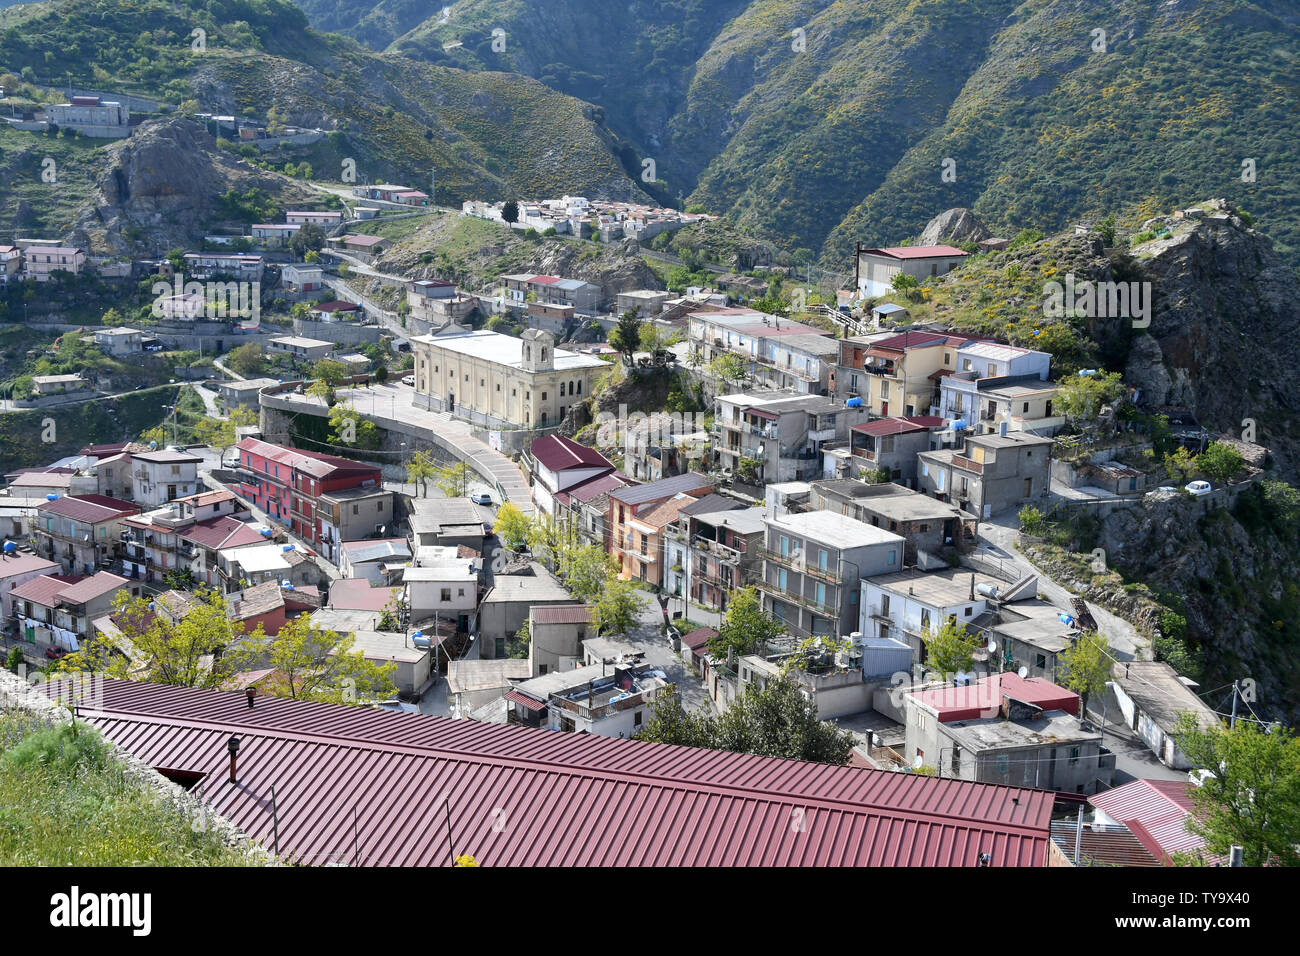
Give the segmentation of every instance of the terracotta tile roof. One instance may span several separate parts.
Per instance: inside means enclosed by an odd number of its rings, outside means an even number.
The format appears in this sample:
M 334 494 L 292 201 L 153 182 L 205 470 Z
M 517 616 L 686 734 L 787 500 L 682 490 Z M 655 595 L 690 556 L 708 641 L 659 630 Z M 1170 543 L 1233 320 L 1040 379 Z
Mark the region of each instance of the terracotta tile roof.
M 82 604 L 109 593 L 115 592 L 130 583 L 128 579 L 105 571 L 101 571 L 66 588 L 59 596 L 59 600 L 72 604 Z
M 10 593 L 13 599 L 27 601 L 47 607 L 53 607 L 64 590 L 87 577 L 83 575 L 50 574 L 34 578 L 14 587 Z

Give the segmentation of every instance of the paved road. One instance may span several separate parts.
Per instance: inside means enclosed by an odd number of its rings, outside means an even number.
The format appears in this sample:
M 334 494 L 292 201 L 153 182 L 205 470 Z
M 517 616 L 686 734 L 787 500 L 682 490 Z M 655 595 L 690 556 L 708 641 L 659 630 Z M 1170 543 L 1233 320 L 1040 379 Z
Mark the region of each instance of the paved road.
M 1025 573 L 1038 574 L 1038 596 L 1068 611 L 1076 595 L 1056 583 L 1045 573 L 1032 564 L 1014 545 L 1019 527 L 1019 520 L 1015 511 L 1008 511 L 1001 515 L 982 520 L 979 525 L 980 553 L 998 562 L 1017 577 Z M 1118 659 L 1149 659 L 1149 644 L 1132 624 L 1094 603 L 1089 602 L 1088 606 L 1098 624 L 1100 632 L 1108 641 Z
M 637 591 L 637 595 L 641 600 L 637 624 L 633 631 L 626 635 L 627 639 L 642 643 L 646 647 L 645 661 L 664 671 L 669 681 L 677 685 L 679 701 L 686 710 L 713 714 L 713 709 L 708 694 L 701 682 L 672 648 L 667 637 L 662 634 L 663 613 L 655 597 L 647 592 Z

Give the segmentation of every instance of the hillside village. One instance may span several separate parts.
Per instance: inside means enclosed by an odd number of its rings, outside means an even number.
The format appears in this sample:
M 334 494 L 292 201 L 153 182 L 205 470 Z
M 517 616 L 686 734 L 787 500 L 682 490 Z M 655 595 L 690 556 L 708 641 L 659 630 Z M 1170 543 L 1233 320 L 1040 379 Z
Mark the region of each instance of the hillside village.
M 0 510 L 4 652 L 15 669 L 82 667 L 111 674 L 103 700 L 85 714 L 97 726 L 163 719 L 184 737 L 206 732 L 186 711 L 236 709 L 253 739 L 297 721 L 306 740 L 328 747 L 327 725 L 385 747 L 415 714 L 455 720 L 457 742 L 418 742 L 414 763 L 481 748 L 505 727 L 554 730 L 548 759 L 559 765 L 589 759 L 592 774 L 619 782 L 618 745 L 662 727 L 671 712 L 722 720 L 755 695 L 788 685 L 835 733 L 846 786 L 860 767 L 907 777 L 902 794 L 862 781 L 861 808 L 920 821 L 893 854 L 914 863 L 938 863 L 926 834 L 952 823 L 942 804 L 981 787 L 991 808 L 946 849 L 960 865 L 1162 865 L 1205 844 L 1152 822 L 1192 810 L 1180 719 L 1206 731 L 1250 700 L 1235 682 L 1228 696 L 1207 694 L 1156 643 L 1177 637 L 1087 598 L 1028 558 L 1062 524 L 1131 509 L 1167 508 L 1189 521 L 1254 493 L 1268 452 L 1250 436 L 1214 435 L 1184 406 L 1155 406 L 1118 373 L 1065 366 L 1054 352 L 916 319 L 936 282 L 1018 241 L 950 232 L 926 244 L 856 248 L 846 282 L 829 297 L 777 270 L 717 271 L 680 289 L 611 287 L 599 278 L 512 271 L 470 288 L 438 275 L 393 275 L 385 255 L 407 232 L 387 228 L 434 212 L 430 194 L 406 184 L 333 187 L 323 208 L 286 209 L 281 222 L 215 223 L 199 247 L 127 262 L 58 237 L 19 238 L 0 249 L 6 283 L 64 289 L 87 277 L 149 285 L 148 303 L 112 325 L 67 327 L 50 355 L 74 344 L 132 364 L 151 353 L 196 349 L 210 358 L 184 370 L 207 426 L 177 430 L 180 399 L 158 431 L 6 468 Z M 713 217 L 567 195 L 551 202 L 465 203 L 460 214 L 524 230 L 530 240 L 630 244 Z M 45 412 L 125 390 L 119 378 L 74 371 L 18 377 L 4 408 Z M 423 863 L 400 807 L 373 822 L 366 864 Z M 570 860 L 558 838 L 527 843 L 515 832 L 473 849 L 489 863 Z M 165 680 L 163 636 L 204 620 L 192 681 Z M 304 863 L 328 860 L 330 812 L 294 830 L 279 850 Z M 327 807 L 344 798 L 349 779 L 302 754 L 278 787 L 314 780 Z M 1141 322 L 1141 297 L 1115 282 L 1085 303 L 1089 317 Z M 678 773 L 678 800 L 716 783 L 716 756 L 702 749 Z M 214 806 L 265 845 L 272 819 L 227 794 Z M 1153 224 L 1152 238 L 1235 214 L 1214 202 Z M 46 122 L 102 125 L 108 104 L 75 98 Z M 791 801 L 794 780 L 775 777 L 727 799 Z M 1074 233 L 1098 254 L 1114 239 L 1087 222 Z M 677 858 L 717 863 L 704 846 L 675 842 Z M 861 842 L 858 863 L 884 859 L 879 837 Z M 510 771 L 506 759 L 479 766 L 486 786 Z M 304 638 L 312 651 L 287 667 L 283 650 Z M 159 697 L 127 678 L 180 685 Z M 633 824 L 629 816 L 605 833 L 612 846 Z M 373 300 L 376 287 L 397 295 L 395 310 Z M 578 740 L 609 737 L 584 758 Z M 756 780 L 774 760 L 749 757 Z M 1091 554 L 1091 572 L 1106 572 L 1105 552 Z M 1087 818 L 1087 856 L 1074 822 Z

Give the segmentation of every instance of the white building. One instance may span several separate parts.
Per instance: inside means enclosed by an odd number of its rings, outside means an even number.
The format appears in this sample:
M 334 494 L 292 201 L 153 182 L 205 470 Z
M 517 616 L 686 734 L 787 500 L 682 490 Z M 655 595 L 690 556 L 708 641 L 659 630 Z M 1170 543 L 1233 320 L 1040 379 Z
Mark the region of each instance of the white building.
M 899 247 L 859 249 L 857 256 L 857 285 L 862 297 L 876 297 L 890 294 L 893 290 L 892 281 L 897 274 L 904 273 L 918 280 L 945 274 L 960 264 L 969 255 L 962 250 L 948 245 Z
M 156 507 L 177 499 L 198 493 L 201 489 L 197 469 L 203 459 L 197 456 L 165 449 L 155 451 L 132 453 L 132 485 L 134 502 L 142 507 Z
M 602 663 L 546 674 L 515 685 L 508 693 L 510 723 L 567 732 L 588 733 L 606 737 L 630 738 L 644 725 L 651 705 L 660 692 L 669 685 L 663 673 L 647 665 L 606 664 Z

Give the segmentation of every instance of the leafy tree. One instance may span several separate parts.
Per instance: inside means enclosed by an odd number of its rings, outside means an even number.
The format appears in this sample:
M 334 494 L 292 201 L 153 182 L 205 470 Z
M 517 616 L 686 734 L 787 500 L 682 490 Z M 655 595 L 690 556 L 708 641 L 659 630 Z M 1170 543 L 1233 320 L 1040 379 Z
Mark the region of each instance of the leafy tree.
M 598 544 L 589 544 L 562 551 L 560 561 L 560 571 L 567 588 L 583 602 L 592 602 L 601 594 L 609 580 L 618 574 L 618 565 L 614 558 Z
M 494 533 L 501 537 L 507 547 L 514 550 L 527 543 L 528 535 L 531 524 L 530 519 L 514 504 L 507 501 L 498 509 L 493 529 Z
M 238 374 L 248 377 L 255 377 L 261 375 L 265 369 L 266 365 L 262 347 L 252 342 L 238 347 L 231 352 L 225 361 L 225 365 Z
M 977 632 L 968 632 L 964 624 L 950 617 L 937 629 L 922 637 L 926 653 L 924 666 L 929 670 L 936 671 L 947 679 L 956 674 L 970 671 L 974 664 L 974 653 L 984 646 Z
M 225 598 L 212 588 L 201 588 L 194 592 L 195 606 L 174 622 L 146 597 L 133 598 L 125 591 L 118 592 L 114 600 L 112 618 L 125 640 L 124 644 L 134 649 L 134 657 L 130 661 L 122 654 L 120 646 L 97 632 L 83 643 L 80 650 L 63 658 L 58 669 L 102 671 L 110 676 L 157 683 L 212 689 L 221 687 L 231 672 L 230 648 L 244 636 L 244 625 L 228 620 Z M 256 639 L 261 633 L 260 626 L 252 636 Z
M 464 461 L 458 461 L 450 465 L 444 466 L 435 466 L 433 477 L 438 488 L 448 497 L 461 497 L 465 496 L 471 475 L 470 467 Z
M 740 356 L 730 352 L 724 352 L 716 357 L 709 365 L 709 373 L 719 382 L 721 387 L 733 388 L 741 385 L 748 376 L 748 369 L 746 364 Z
M 1109 646 L 1105 638 L 1095 632 L 1085 632 L 1071 646 L 1064 649 L 1058 657 L 1063 668 L 1065 686 L 1079 694 L 1081 698 L 1081 713 L 1085 714 L 1090 696 L 1104 692 L 1106 683 L 1110 679 L 1112 659 L 1109 653 Z
M 512 224 L 518 221 L 519 217 L 519 210 L 518 203 L 513 200 L 508 200 L 503 204 L 502 213 L 502 218 L 504 222 Z
M 597 599 L 593 615 L 601 634 L 625 634 L 635 626 L 641 602 L 636 589 L 632 582 L 618 578 L 611 578 Z
M 1188 816 L 1188 829 L 1202 837 L 1211 853 L 1226 855 L 1232 845 L 1241 845 L 1246 866 L 1300 865 L 1300 753 L 1300 743 L 1291 728 L 1279 726 L 1263 729 L 1253 721 L 1239 720 L 1235 728 L 1201 728 L 1190 714 L 1183 714 L 1175 732 L 1177 744 L 1191 763 L 1210 771 L 1200 786 L 1190 788 L 1194 812 Z
M 533 555 L 550 566 L 557 566 L 566 543 L 565 530 L 552 516 L 540 513 L 536 513 L 531 521 L 528 536 L 528 545 Z
M 671 685 L 658 693 L 651 706 L 650 712 L 641 729 L 636 735 L 636 739 L 667 744 L 703 748 L 712 748 L 714 739 L 713 718 L 706 714 L 684 712 L 675 687 Z
M 335 389 L 323 378 L 313 380 L 307 388 L 305 393 L 307 397 L 314 398 L 320 398 L 328 408 L 334 406 L 336 399 Z
M 169 434 L 166 428 L 162 424 L 143 430 L 140 434 L 139 440 L 143 443 L 147 444 L 154 443 L 159 446 L 163 446 L 167 443 Z
M 304 258 L 308 252 L 318 252 L 324 247 L 326 240 L 326 233 L 320 226 L 313 223 L 305 223 L 292 236 L 289 243 L 290 249 L 297 258 Z
M 894 275 L 891 281 L 891 286 L 894 291 L 909 298 L 913 297 L 919 288 L 919 282 L 915 277 L 903 272 L 899 272 Z
M 306 613 L 281 626 L 277 634 L 269 637 L 262 635 L 240 642 L 229 656 L 235 672 L 269 667 L 276 671 L 275 678 L 264 683 L 266 691 L 274 696 L 342 704 L 360 704 L 369 700 L 390 698 L 396 689 L 391 678 L 396 665 L 392 663 L 378 664 L 367 659 L 361 651 L 353 649 L 354 637 L 318 628 Z
M 257 413 L 245 406 L 238 405 L 230 410 L 227 418 L 222 419 L 205 416 L 194 426 L 192 434 L 196 441 L 218 449 L 223 461 L 227 451 L 237 443 L 237 427 L 257 424 Z
M 683 713 L 675 692 L 661 692 L 652 706 L 651 715 L 636 737 L 640 740 L 842 765 L 847 762 L 853 746 L 852 734 L 818 718 L 816 703 L 806 698 L 798 684 L 786 677 L 776 677 L 761 688 L 752 683 L 724 714 L 716 717 L 707 714 Z
M 24 654 L 20 647 L 15 646 L 10 649 L 5 665 L 7 669 L 17 674 L 25 659 Z
M 1233 446 L 1212 441 L 1196 460 L 1198 470 L 1212 481 L 1221 484 L 1227 484 L 1240 473 L 1246 463 L 1244 457 Z
M 332 359 L 320 359 L 312 365 L 311 377 L 322 380 L 332 386 L 336 386 L 349 375 L 348 367 L 342 362 Z
M 1103 406 L 1115 401 L 1126 392 L 1121 373 L 1109 372 L 1091 376 L 1075 375 L 1064 378 L 1059 384 L 1058 405 L 1068 417 L 1083 421 L 1090 421 L 1095 418 Z
M 440 467 L 429 451 L 417 451 L 406 465 L 406 480 L 412 483 L 417 483 L 421 486 L 422 496 L 427 497 L 427 481 L 436 478 Z
M 329 420 L 329 440 L 332 444 L 349 446 L 361 450 L 377 450 L 382 442 L 380 431 L 374 423 L 365 419 L 356 411 L 342 405 L 337 405 L 330 409 Z
M 1164 466 L 1171 479 L 1180 484 L 1185 483 L 1196 470 L 1196 459 L 1185 446 L 1179 446 L 1170 453 L 1166 454 L 1164 461 Z
M 620 316 L 616 325 L 608 337 L 608 344 L 622 355 L 626 364 L 631 365 L 634 355 L 640 344 L 641 336 L 640 330 L 641 323 L 635 310 L 629 309 Z
M 1097 223 L 1096 230 L 1102 239 L 1104 246 L 1109 248 L 1115 246 L 1116 228 L 1116 218 L 1113 212 Z
M 529 621 L 525 619 L 520 628 L 506 641 L 507 657 L 515 659 L 528 659 L 530 651 L 530 636 Z
M 731 650 L 738 656 L 765 652 L 768 643 L 783 634 L 783 628 L 777 620 L 765 614 L 758 591 L 753 587 L 747 587 L 734 592 L 725 616 L 718 629 L 718 634 L 709 641 L 708 648 L 711 655 L 724 659 Z

